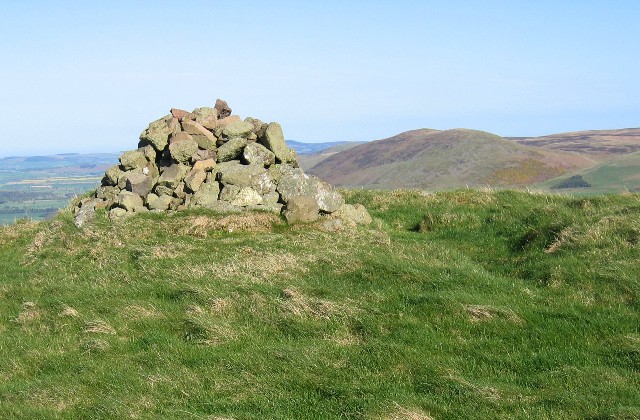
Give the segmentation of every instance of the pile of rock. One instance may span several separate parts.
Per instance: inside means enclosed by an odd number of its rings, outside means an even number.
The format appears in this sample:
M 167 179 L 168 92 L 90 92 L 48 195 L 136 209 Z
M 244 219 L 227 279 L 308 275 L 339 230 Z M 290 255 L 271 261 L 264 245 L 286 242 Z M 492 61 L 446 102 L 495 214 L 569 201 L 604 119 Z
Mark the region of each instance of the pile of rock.
M 193 208 L 206 208 L 226 213 L 250 210 L 264 210 L 284 214 L 290 223 L 316 221 L 321 215 L 340 214 L 359 214 L 351 220 L 371 220 L 363 207 L 346 205 L 342 196 L 328 184 L 312 176 L 308 176 L 298 167 L 295 152 L 286 146 L 281 126 L 274 122 L 268 124 L 253 118 L 242 119 L 233 113 L 225 101 L 217 100 L 215 106 L 198 108 L 190 112 L 172 108 L 170 114 L 151 123 L 141 134 L 138 149 L 122 153 L 119 164 L 107 170 L 100 186 L 92 197 L 83 199 L 74 209 L 75 225 L 80 226 L 95 216 L 96 209 L 107 209 L 110 219 L 118 219 L 135 213 L 177 211 Z

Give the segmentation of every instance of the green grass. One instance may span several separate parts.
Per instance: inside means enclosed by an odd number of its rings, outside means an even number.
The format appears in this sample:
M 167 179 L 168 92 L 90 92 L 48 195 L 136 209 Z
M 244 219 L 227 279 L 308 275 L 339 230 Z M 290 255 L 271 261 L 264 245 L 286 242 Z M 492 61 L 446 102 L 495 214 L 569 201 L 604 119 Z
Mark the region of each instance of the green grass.
M 630 191 L 635 192 L 640 191 L 640 152 L 636 152 L 624 155 L 587 169 L 578 172 L 553 179 L 537 185 L 538 188 L 549 189 L 556 185 L 561 184 L 572 176 L 580 175 L 592 187 L 584 188 L 576 188 L 556 190 L 574 194 L 600 194 L 626 192 Z
M 640 418 L 640 196 L 633 194 L 587 198 L 520 193 L 464 190 L 444 193 L 349 191 L 348 201 L 364 203 L 375 218 L 372 226 L 330 234 L 314 226 L 288 227 L 278 219 L 261 214 L 223 217 L 203 212 L 187 212 L 172 216 L 144 215 L 113 224 L 101 217 L 84 231 L 75 229 L 68 214 L 42 223 L 22 222 L 0 230 L 0 418 L 555 418 Z

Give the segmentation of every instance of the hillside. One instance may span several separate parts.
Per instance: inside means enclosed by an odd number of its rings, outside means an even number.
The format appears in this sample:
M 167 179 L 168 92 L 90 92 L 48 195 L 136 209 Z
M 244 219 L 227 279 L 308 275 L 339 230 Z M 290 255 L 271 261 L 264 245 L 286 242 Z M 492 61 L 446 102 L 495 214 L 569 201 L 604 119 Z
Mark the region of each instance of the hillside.
M 606 130 L 595 130 L 563 133 L 555 134 L 539 137 L 513 137 L 508 139 L 515 141 L 523 145 L 553 150 L 567 151 L 581 154 L 598 161 L 602 161 L 633 152 L 640 151 L 640 128 L 627 128 L 629 129 Z
M 595 194 L 625 192 L 640 192 L 640 152 L 635 152 L 620 156 L 597 165 L 568 175 L 553 179 L 547 181 L 536 186 L 543 189 L 554 189 L 559 192 L 577 194 Z M 558 188 L 569 176 L 578 177 L 589 185 L 581 188 Z
M 471 418 L 508 418 L 519 412 L 530 418 L 637 418 L 640 414 L 640 320 L 639 279 L 640 198 L 634 195 L 578 199 L 504 191 L 496 193 L 467 190 L 447 193 L 347 191 L 348 201 L 364 203 L 375 218 L 372 227 L 335 233 L 322 232 L 313 225 L 289 227 L 275 217 L 261 213 L 229 216 L 189 211 L 170 216 L 144 214 L 113 224 L 102 217 L 82 231 L 75 229 L 69 214 L 41 223 L 24 222 L 0 228 L 0 418 L 9 418 Z
M 365 142 L 343 142 L 343 143 L 324 149 L 315 152 L 311 154 L 299 155 L 298 160 L 300 167 L 306 171 L 314 166 L 318 164 L 322 161 L 338 153 L 364 143 Z M 286 142 L 289 144 L 291 142 Z M 292 145 L 291 147 L 296 147 Z
M 591 165 L 592 161 L 569 152 L 543 150 L 526 147 L 492 134 L 476 130 L 458 129 L 442 131 L 422 129 L 403 133 L 390 138 L 363 144 L 333 155 L 311 168 L 308 172 L 337 185 L 348 186 L 362 186 L 374 188 L 418 188 L 443 189 L 467 186 L 519 186 L 543 181 L 573 170 Z

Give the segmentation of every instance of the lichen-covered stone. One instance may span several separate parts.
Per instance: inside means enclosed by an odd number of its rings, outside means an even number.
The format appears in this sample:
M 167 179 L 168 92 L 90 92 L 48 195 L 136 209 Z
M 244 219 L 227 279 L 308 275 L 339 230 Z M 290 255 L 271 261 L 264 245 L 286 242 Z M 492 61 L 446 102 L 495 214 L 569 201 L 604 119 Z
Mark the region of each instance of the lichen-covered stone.
M 219 197 L 220 200 L 230 202 L 235 199 L 237 195 L 238 195 L 242 188 L 240 186 L 229 184 L 227 184 L 222 186 Z
M 172 142 L 169 146 L 169 150 L 171 155 L 173 159 L 180 163 L 188 163 L 192 156 L 198 149 L 198 145 L 196 141 L 192 140 L 183 140 L 185 141 Z
M 204 207 L 221 212 L 236 212 L 251 210 L 280 212 L 286 204 L 287 219 L 292 222 L 309 221 L 335 212 L 334 220 L 342 226 L 364 223 L 371 218 L 362 207 L 345 205 L 342 196 L 329 185 L 304 173 L 297 165 L 295 153 L 286 146 L 281 127 L 277 123 L 265 124 L 258 119 L 248 118 L 243 122 L 238 115 L 231 115 L 231 110 L 224 101 L 218 101 L 215 108 L 205 107 L 197 108 L 191 113 L 173 108 L 170 115 L 152 122 L 142 134 L 138 149 L 122 154 L 120 164 L 106 171 L 100 187 L 93 196 L 80 202 L 73 210 L 78 226 L 91 218 L 97 208 L 111 209 L 109 216 L 114 219 L 146 211 L 178 211 L 190 208 Z
M 236 161 L 231 161 L 218 164 L 215 170 L 219 181 L 225 184 L 230 184 L 242 187 L 249 187 L 253 188 L 261 194 L 265 194 L 273 190 L 275 186 L 271 181 L 266 169 L 262 166 L 258 165 L 243 165 Z
M 97 205 L 104 201 L 97 198 L 91 199 L 86 199 L 82 201 L 79 209 L 76 213 L 74 217 L 74 223 L 76 227 L 82 227 L 85 223 L 90 221 L 94 218 L 96 214 L 95 210 Z
M 173 164 L 164 170 L 160 176 L 158 181 L 158 185 L 165 186 L 171 189 L 175 189 L 181 181 L 182 182 L 187 173 L 190 171 L 190 167 L 182 164 Z
M 314 197 L 308 196 L 294 196 L 289 200 L 283 213 L 288 223 L 292 224 L 295 223 L 307 223 L 315 221 L 319 218 L 319 209 L 318 204 Z
M 263 203 L 266 206 L 273 206 L 279 202 L 280 196 L 276 191 L 273 191 L 262 195 Z
M 261 165 L 265 167 L 275 164 L 275 154 L 262 145 L 257 143 L 250 143 L 244 147 L 242 157 L 244 162 L 250 164 Z
M 285 139 L 280 124 L 273 122 L 267 125 L 267 127 L 263 135 L 259 138 L 259 142 L 263 144 L 264 146 L 275 154 L 276 161 L 280 163 L 286 163 L 295 164 L 297 161 L 295 153 L 292 149 L 289 149 L 286 145 Z
M 111 186 L 100 186 L 96 191 L 96 197 L 102 200 L 111 201 L 115 201 L 120 191 L 117 187 Z
M 113 186 L 117 186 L 119 180 L 122 175 L 123 171 L 121 170 L 119 164 L 111 167 L 106 171 L 102 181 L 102 185 Z
M 191 160 L 194 162 L 198 162 L 199 161 L 212 159 L 215 162 L 217 159 L 217 152 L 214 150 L 209 149 L 205 150 L 199 150 L 193 155 Z
M 192 192 L 197 192 L 198 190 L 205 180 L 207 175 L 205 171 L 194 167 L 186 177 L 184 181 L 187 188 Z
M 119 177 L 117 187 L 122 190 L 125 190 L 126 188 L 129 177 L 135 174 L 142 174 L 143 172 L 143 168 L 136 168 L 128 171 L 122 172 Z
M 314 177 L 313 176 L 315 194 L 314 197 L 318 203 L 320 210 L 330 213 L 334 212 L 340 208 L 344 203 L 344 199 L 341 194 L 333 189 L 329 184 Z
M 128 212 L 133 212 L 143 207 L 144 203 L 142 198 L 138 195 L 128 191 L 123 191 L 118 195 L 117 202 L 118 206 L 124 209 Z
M 223 131 L 223 135 L 228 138 L 241 137 L 245 137 L 252 133 L 254 126 L 252 123 L 243 121 L 235 121 L 226 126 Z
M 141 173 L 134 173 L 127 177 L 126 189 L 131 192 L 143 198 L 145 198 L 151 191 L 153 187 L 152 179 L 149 177 Z
M 149 209 L 159 211 L 166 211 L 169 207 L 173 197 L 166 195 L 157 196 L 156 194 L 150 193 L 147 197 L 146 201 Z
M 135 150 L 129 151 L 123 153 L 119 159 L 122 168 L 126 171 L 138 168 L 142 168 L 146 166 L 148 162 L 146 157 L 142 150 Z
M 233 205 L 244 207 L 249 206 L 258 205 L 264 203 L 261 195 L 251 187 L 243 187 L 238 193 L 234 199 L 229 202 Z
M 109 215 L 109 219 L 111 220 L 115 220 L 120 219 L 128 215 L 128 211 L 122 208 L 116 207 L 110 210 Z
M 190 207 L 198 207 L 211 208 L 218 200 L 220 192 L 220 184 L 216 181 L 212 181 L 208 180 L 208 181 L 202 184 L 197 192 L 193 196 L 190 203 Z
M 247 144 L 247 139 L 239 137 L 232 138 L 217 149 L 217 158 L 218 162 L 223 162 L 232 160 L 236 159 L 241 155 L 243 150 Z
M 175 131 L 178 121 L 174 118 L 163 117 L 149 124 L 149 126 L 140 134 L 140 146 L 152 145 L 157 151 L 163 151 L 168 145 L 170 135 Z

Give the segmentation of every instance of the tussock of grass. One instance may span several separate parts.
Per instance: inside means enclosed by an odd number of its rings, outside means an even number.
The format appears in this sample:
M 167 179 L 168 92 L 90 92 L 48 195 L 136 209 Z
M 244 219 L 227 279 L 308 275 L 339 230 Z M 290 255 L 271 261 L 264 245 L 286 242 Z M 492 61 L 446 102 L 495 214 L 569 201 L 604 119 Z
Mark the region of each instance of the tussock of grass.
M 480 418 L 513 417 L 515 412 L 531 418 L 634 418 L 640 411 L 640 321 L 638 299 L 640 272 L 640 197 L 633 195 L 582 198 L 488 190 L 441 193 L 406 191 L 375 192 L 356 190 L 344 192 L 349 202 L 363 202 L 375 218 L 371 225 L 332 234 L 311 225 L 291 228 L 267 214 L 218 216 L 205 212 L 187 212 L 166 217 L 150 214 L 111 223 L 103 216 L 79 232 L 65 214 L 50 222 L 13 224 L 0 230 L 0 418 Z

